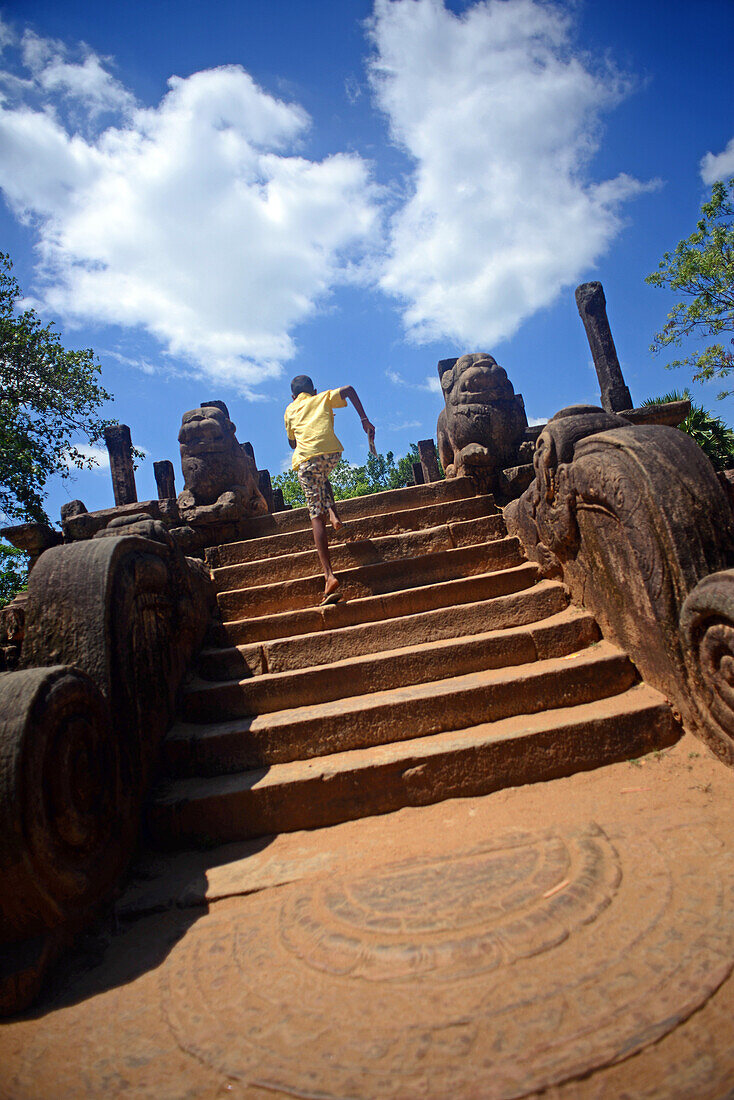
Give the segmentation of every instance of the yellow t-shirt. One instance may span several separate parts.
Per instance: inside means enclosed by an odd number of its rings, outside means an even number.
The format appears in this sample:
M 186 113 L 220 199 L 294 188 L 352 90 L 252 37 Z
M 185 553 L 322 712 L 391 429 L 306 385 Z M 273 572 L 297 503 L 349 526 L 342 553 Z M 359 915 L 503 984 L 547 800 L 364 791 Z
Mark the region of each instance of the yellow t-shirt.
M 334 433 L 334 408 L 346 407 L 347 401 L 342 397 L 338 388 L 313 395 L 301 393 L 286 408 L 284 420 L 288 437 L 297 441 L 292 460 L 292 467 L 296 468 L 302 463 L 315 456 L 343 451 L 343 446 Z

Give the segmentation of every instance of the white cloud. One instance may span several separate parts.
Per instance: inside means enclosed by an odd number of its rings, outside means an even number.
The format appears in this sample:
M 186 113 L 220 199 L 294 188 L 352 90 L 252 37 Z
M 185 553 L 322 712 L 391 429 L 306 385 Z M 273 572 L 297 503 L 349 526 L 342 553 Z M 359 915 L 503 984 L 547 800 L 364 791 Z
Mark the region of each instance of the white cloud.
M 95 464 L 92 469 L 96 473 L 107 471 L 110 469 L 110 465 L 109 454 L 105 446 L 100 446 L 81 444 L 74 444 L 76 450 L 83 455 L 85 459 L 90 460 Z M 68 468 L 78 470 L 79 468 L 67 457 L 65 463 Z
M 700 172 L 702 181 L 709 186 L 719 180 L 726 180 L 734 175 L 734 138 L 732 138 L 722 152 L 716 155 L 709 152 L 703 157 L 700 163 Z
M 315 163 L 296 153 L 311 120 L 300 106 L 270 97 L 239 66 L 227 66 L 169 80 L 169 92 L 156 107 L 131 109 L 127 92 L 107 74 L 103 61 L 88 52 L 83 65 L 70 65 L 62 46 L 26 33 L 21 46 L 33 82 L 33 97 L 11 83 L 5 102 L 0 101 L 0 185 L 15 213 L 37 228 L 43 265 L 45 303 L 67 320 L 141 326 L 159 340 L 168 354 L 191 364 L 216 383 L 235 385 L 243 392 L 281 371 L 281 364 L 294 355 L 293 329 L 309 317 L 336 284 L 356 278 L 354 266 L 377 224 L 376 192 L 366 162 L 356 155 L 336 154 Z M 104 104 L 128 111 L 124 120 L 92 135 L 74 131 L 73 120 L 62 121 L 47 95 L 61 90 L 85 106 L 87 124 Z
M 391 423 L 382 429 L 390 432 L 394 432 L 419 428 L 422 426 L 422 421 L 410 420 L 398 423 Z
M 80 50 L 84 59 L 80 62 L 68 61 L 68 51 L 63 43 L 55 40 L 42 38 L 27 30 L 21 38 L 22 60 L 41 90 L 61 94 L 85 106 L 93 117 L 105 111 L 131 112 L 135 105 L 135 98 L 105 69 L 103 60 L 82 44 Z
M 436 393 L 442 393 L 439 378 L 432 375 L 426 376 L 424 382 L 420 383 L 412 383 L 407 380 L 398 372 L 391 369 L 386 369 L 385 374 L 389 381 L 396 385 L 402 386 L 408 388 L 426 391 Z
M 371 30 L 375 53 L 371 62 L 371 80 L 377 102 L 388 117 L 391 137 L 414 161 L 410 196 L 392 220 L 390 251 L 381 279 L 382 289 L 402 301 L 404 324 L 415 341 L 449 338 L 464 349 L 492 345 L 514 333 L 525 318 L 553 301 L 563 287 L 572 285 L 595 264 L 620 229 L 619 206 L 644 187 L 627 175 L 592 184 L 586 168 L 598 144 L 598 115 L 629 90 L 623 79 L 608 67 L 598 73 L 571 50 L 571 22 L 559 7 L 534 0 L 483 0 L 456 16 L 439 0 L 376 0 Z

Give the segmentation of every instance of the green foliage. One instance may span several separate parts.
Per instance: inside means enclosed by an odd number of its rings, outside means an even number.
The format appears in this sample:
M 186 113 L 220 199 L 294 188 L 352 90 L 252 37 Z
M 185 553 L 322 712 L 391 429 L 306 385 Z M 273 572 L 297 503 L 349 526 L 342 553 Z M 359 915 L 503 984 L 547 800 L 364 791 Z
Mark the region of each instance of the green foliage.
M 26 587 L 28 572 L 28 555 L 12 545 L 0 542 L 0 607 L 4 606 L 11 601 L 18 591 Z
M 395 461 L 393 452 L 368 456 L 366 465 L 354 466 L 342 458 L 330 476 L 335 498 L 339 500 L 403 487 L 413 484 L 412 464 L 419 461 L 417 444 L 411 444 L 407 454 Z M 305 498 L 295 471 L 289 470 L 273 477 L 273 486 L 282 489 L 285 503 L 297 507 L 305 506 Z
M 734 432 L 720 418 L 715 416 L 703 407 L 692 403 L 690 412 L 685 419 L 678 427 L 692 437 L 705 453 L 717 471 L 734 465 Z M 680 392 L 675 390 L 658 398 L 650 398 L 643 402 L 645 406 L 683 400 L 692 400 L 690 391 L 686 388 Z
M 75 468 L 90 468 L 96 463 L 77 449 L 72 440 L 82 438 L 93 444 L 99 440 L 108 422 L 99 418 L 98 409 L 110 396 L 99 383 L 100 366 L 94 362 L 93 350 L 67 351 L 51 325 L 44 325 L 33 309 L 19 310 L 21 290 L 12 273 L 12 263 L 7 255 L 0 253 L 0 508 L 10 520 L 48 521 L 43 509 L 44 485 L 53 473 L 67 478 Z
M 658 271 L 647 276 L 646 282 L 656 287 L 667 288 L 683 295 L 685 300 L 677 303 L 670 313 L 662 330 L 655 335 L 651 350 L 656 353 L 669 346 L 679 347 L 684 338 L 708 338 L 734 333 L 734 179 L 727 184 L 718 181 L 713 185 L 711 200 L 703 205 L 696 231 L 688 238 L 679 242 L 673 253 L 666 253 L 660 262 Z M 669 368 L 684 366 L 692 368 L 694 381 L 728 376 L 734 367 L 734 338 L 713 343 L 700 352 L 693 353 L 667 364 Z M 720 399 L 733 391 L 727 390 L 719 394 Z

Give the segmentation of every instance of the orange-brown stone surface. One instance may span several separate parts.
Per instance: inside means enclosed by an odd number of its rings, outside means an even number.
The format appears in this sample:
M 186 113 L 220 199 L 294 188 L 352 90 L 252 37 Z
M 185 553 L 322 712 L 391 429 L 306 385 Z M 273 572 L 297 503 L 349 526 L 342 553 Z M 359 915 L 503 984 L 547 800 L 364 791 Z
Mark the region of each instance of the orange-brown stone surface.
M 0 1027 L 0 1097 L 16 1100 L 81 1100 L 120 1096 L 169 1100 L 228 1097 L 419 1098 L 499 1098 L 540 1096 L 554 1100 L 725 1100 L 734 1087 L 734 776 L 688 735 L 669 750 L 571 777 L 258 841 L 202 852 L 143 856 L 110 921 L 79 942 L 77 952 L 60 965 L 33 1011 Z

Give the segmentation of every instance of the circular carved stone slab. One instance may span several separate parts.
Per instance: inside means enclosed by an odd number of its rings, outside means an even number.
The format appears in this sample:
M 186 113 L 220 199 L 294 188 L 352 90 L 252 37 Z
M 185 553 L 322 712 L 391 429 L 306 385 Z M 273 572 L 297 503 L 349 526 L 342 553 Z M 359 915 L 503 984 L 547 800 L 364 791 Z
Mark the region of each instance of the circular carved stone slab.
M 631 833 L 612 842 L 598 826 L 504 835 L 450 857 L 408 861 L 354 874 L 313 879 L 251 898 L 240 922 L 224 907 L 195 925 L 174 951 L 161 975 L 164 1014 L 180 1048 L 232 1079 L 299 1097 L 345 1098 L 518 1097 L 623 1059 L 665 1035 L 703 1004 L 734 968 L 734 868 L 711 833 L 698 827 L 677 828 L 651 840 Z M 712 854 L 718 858 L 717 875 L 709 873 Z

